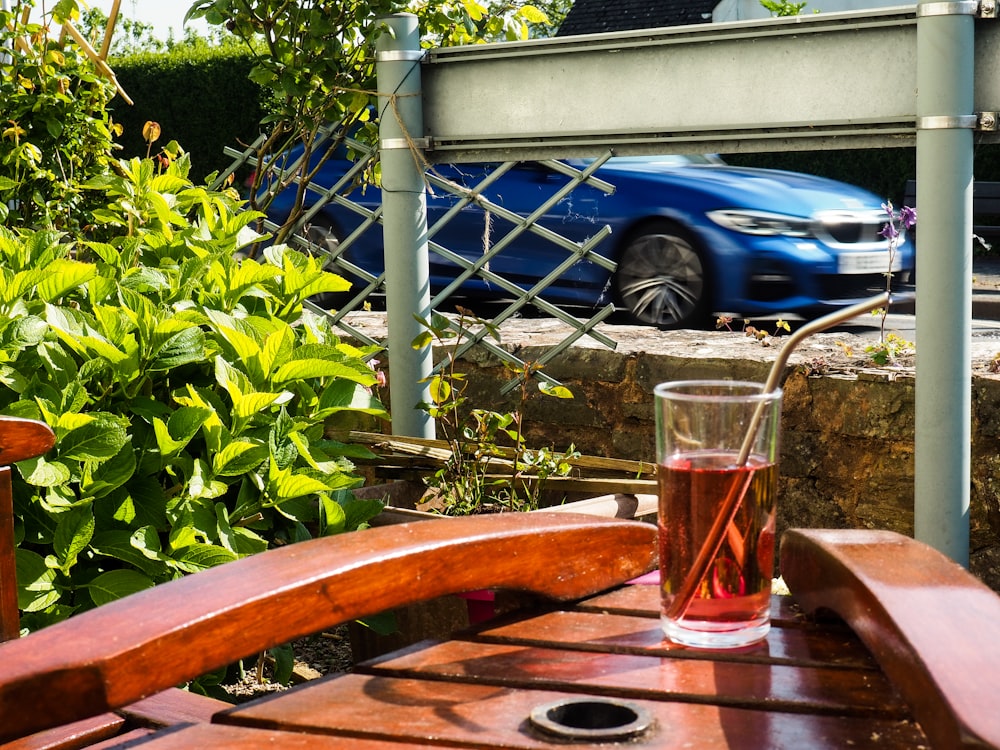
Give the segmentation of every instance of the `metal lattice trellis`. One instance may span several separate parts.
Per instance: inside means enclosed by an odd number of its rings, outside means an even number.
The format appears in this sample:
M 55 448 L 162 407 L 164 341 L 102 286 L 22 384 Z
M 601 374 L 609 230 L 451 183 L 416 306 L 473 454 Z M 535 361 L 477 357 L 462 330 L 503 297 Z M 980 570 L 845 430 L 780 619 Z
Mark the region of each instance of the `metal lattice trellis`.
M 586 335 L 609 349 L 617 348 L 617 342 L 596 328 L 614 312 L 615 305 L 608 303 L 583 319 L 547 299 L 544 292 L 576 263 L 591 262 L 613 273 L 617 264 L 595 250 L 611 231 L 609 226 L 595 226 L 594 234 L 582 241 L 574 241 L 539 223 L 546 213 L 569 197 L 583 183 L 608 195 L 615 187 L 593 175 L 612 154 L 608 153 L 580 169 L 552 159 L 538 164 L 567 178 L 567 182 L 525 216 L 487 198 L 487 189 L 518 164 L 514 162 L 499 163 L 472 187 L 456 183 L 432 167 L 425 173 L 428 189 L 448 194 L 454 199 L 450 208 L 427 231 L 429 251 L 460 269 L 451 283 L 435 292 L 431 304 L 436 311 L 463 293 L 462 284 L 477 277 L 504 294 L 505 306 L 490 319 L 497 326 L 530 306 L 567 324 L 571 332 L 532 363 L 532 376 L 557 385 L 556 381 L 538 369 Z M 348 297 L 332 311 L 309 302 L 310 310 L 329 316 L 331 322 L 350 337 L 369 345 L 384 345 L 351 325 L 351 314 L 362 309 L 371 298 L 384 290 L 385 273 L 373 273 L 352 261 L 350 251 L 364 234 L 383 222 L 381 206 L 367 206 L 349 196 L 371 161 L 378 157 L 376 151 L 349 137 L 343 142 L 359 157 L 334 185 L 307 184 L 306 208 L 291 228 L 290 244 L 315 255 L 326 255 L 326 269 L 357 280 Z M 565 251 L 565 258 L 543 278 L 527 288 L 492 270 L 493 261 L 521 237 L 528 232 Z M 480 210 L 486 228 L 495 228 L 500 221 L 507 228 L 495 243 L 488 240 L 489 231 L 484 231 L 483 251 L 474 261 L 434 240 L 450 221 L 472 205 Z M 331 205 L 360 216 L 360 223 L 344 237 L 323 245 L 310 241 L 306 230 Z M 452 316 L 449 323 L 461 339 L 457 357 L 476 347 L 481 347 L 522 373 L 527 363 L 489 338 L 485 330 L 464 327 Z M 220 179 L 244 166 L 258 167 L 253 146 L 243 151 L 226 150 L 235 160 Z M 278 183 L 296 183 L 299 164 L 291 164 L 273 178 Z M 266 219 L 265 228 L 272 233 L 279 229 L 278 224 Z M 518 386 L 517 380 L 507 383 L 502 392 L 506 393 Z M 330 128 L 320 136 L 328 139 L 336 128 Z

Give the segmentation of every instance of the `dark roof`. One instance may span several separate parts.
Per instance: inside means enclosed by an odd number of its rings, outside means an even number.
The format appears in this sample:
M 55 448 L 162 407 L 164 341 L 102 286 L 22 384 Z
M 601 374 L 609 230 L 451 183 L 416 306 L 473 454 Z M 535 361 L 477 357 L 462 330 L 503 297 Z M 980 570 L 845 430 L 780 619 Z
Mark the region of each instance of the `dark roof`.
M 710 22 L 712 10 L 719 0 L 576 0 L 557 31 L 557 36 L 633 30 Z

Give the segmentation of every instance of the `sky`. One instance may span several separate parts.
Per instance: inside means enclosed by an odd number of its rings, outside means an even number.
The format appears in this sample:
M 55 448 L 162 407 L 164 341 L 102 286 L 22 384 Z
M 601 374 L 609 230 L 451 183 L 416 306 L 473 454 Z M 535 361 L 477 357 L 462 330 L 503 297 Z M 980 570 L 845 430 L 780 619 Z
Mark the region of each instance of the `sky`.
M 183 17 L 195 0 L 121 0 L 120 15 L 126 18 L 141 21 L 154 27 L 154 35 L 163 40 L 167 39 L 171 27 L 174 31 L 174 38 L 183 38 Z M 84 0 L 88 6 L 99 8 L 108 15 L 113 4 L 112 0 Z M 209 28 L 202 18 L 191 25 L 201 34 L 206 34 Z
M 121 0 L 119 17 L 140 21 L 153 26 L 155 36 L 163 40 L 167 39 L 172 27 L 175 38 L 180 39 L 184 34 L 183 17 L 195 0 Z M 101 9 L 105 14 L 109 14 L 113 4 L 112 0 L 86 0 L 87 5 Z M 192 25 L 201 35 L 207 32 L 208 27 L 202 19 Z

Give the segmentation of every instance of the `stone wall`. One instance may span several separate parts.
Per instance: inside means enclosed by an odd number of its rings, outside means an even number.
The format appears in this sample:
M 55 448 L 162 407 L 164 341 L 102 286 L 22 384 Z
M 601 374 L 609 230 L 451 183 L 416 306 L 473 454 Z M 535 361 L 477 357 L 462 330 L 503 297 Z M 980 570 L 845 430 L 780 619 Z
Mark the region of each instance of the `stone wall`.
M 784 376 L 783 428 L 779 496 L 779 531 L 790 526 L 880 528 L 913 534 L 914 432 L 914 371 L 912 359 L 892 367 L 874 367 L 863 353 L 866 342 L 849 334 L 819 334 L 806 340 L 792 356 Z M 620 344 L 614 352 L 591 340 L 582 340 L 547 364 L 544 371 L 574 391 L 574 400 L 562 400 L 535 394 L 524 409 L 531 443 L 564 449 L 572 442 L 581 453 L 647 461 L 655 460 L 652 389 L 658 382 L 710 377 L 764 381 L 783 339 L 771 339 L 770 346 L 736 332 L 659 331 L 639 328 L 608 326 L 601 328 Z M 971 541 L 971 570 L 1000 592 L 1000 375 L 991 373 L 993 356 L 1000 350 L 1000 342 L 987 342 L 974 346 Z M 515 396 L 500 398 L 499 386 L 512 378 L 495 357 L 481 349 L 468 354 L 459 368 L 469 375 L 471 402 L 497 409 L 515 408 Z M 503 346 L 526 361 L 536 360 L 566 335 L 566 327 L 554 320 L 516 320 L 501 327 Z M 351 322 L 374 337 L 378 335 L 381 316 L 369 314 Z

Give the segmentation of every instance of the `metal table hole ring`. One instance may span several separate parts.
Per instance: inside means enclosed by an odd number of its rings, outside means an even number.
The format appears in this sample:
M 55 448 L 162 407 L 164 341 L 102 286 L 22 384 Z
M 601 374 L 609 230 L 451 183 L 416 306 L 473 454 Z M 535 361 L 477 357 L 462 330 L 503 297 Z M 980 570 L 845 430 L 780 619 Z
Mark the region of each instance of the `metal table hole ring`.
M 652 723 L 651 714 L 642 707 L 627 701 L 594 697 L 582 697 L 559 700 L 537 706 L 531 711 L 529 719 L 532 726 L 551 736 L 573 741 L 611 741 L 631 739 L 645 732 Z

